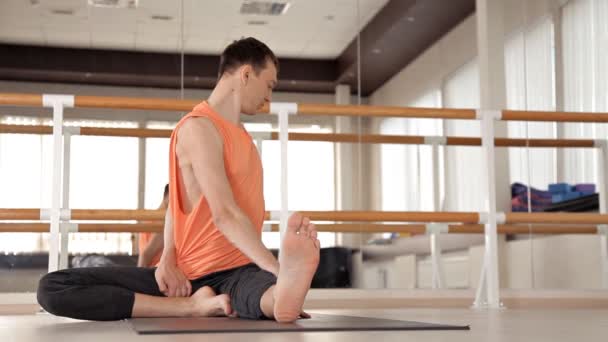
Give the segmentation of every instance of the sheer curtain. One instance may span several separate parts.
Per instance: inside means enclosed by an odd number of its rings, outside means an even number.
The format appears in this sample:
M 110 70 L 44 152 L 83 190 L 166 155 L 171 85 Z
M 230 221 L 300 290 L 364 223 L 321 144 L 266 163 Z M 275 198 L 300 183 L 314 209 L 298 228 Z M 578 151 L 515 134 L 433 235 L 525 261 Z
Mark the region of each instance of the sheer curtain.
M 482 202 L 479 179 L 483 179 L 482 168 L 481 149 L 477 147 L 447 147 L 446 154 L 445 178 L 446 176 L 444 211 L 477 211 L 484 209 L 479 207 Z M 460 68 L 446 79 L 443 86 L 443 108 L 471 108 L 475 109 L 479 107 L 479 72 L 477 61 L 473 60 Z M 480 125 L 478 121 L 468 120 L 451 120 L 445 122 L 445 135 L 450 136 L 480 136 Z
M 380 150 L 381 157 L 382 191 L 382 211 L 404 211 L 433 210 L 433 203 L 432 152 L 431 147 L 427 146 L 388 144 L 382 144 Z M 391 135 L 418 135 L 429 136 L 442 135 L 442 126 L 440 120 L 428 119 L 409 119 L 389 118 L 382 121 L 380 127 L 380 134 Z M 411 107 L 422 107 L 433 108 L 440 107 L 440 94 L 437 89 L 424 94 L 407 105 Z M 438 172 L 443 172 L 440 164 Z
M 521 30 L 512 35 L 505 43 L 505 71 L 508 109 L 555 110 L 554 72 L 553 24 L 550 16 L 529 27 Z M 520 182 L 540 188 L 547 188 L 548 184 L 556 181 L 556 150 L 532 148 L 527 151 L 523 148 L 509 148 L 511 182 Z M 552 138 L 556 138 L 556 127 L 554 123 L 531 122 L 508 122 L 509 137 L 519 138 Z
M 575 111 L 604 112 L 608 111 L 608 62 L 606 61 L 608 53 L 608 31 L 606 22 L 608 18 L 608 3 L 603 0 L 577 0 L 568 2 L 562 9 L 564 78 L 565 92 L 564 101 L 565 111 Z M 564 152 L 565 181 L 572 182 L 597 182 L 597 154 L 591 150 L 568 150 Z M 564 131 L 567 138 L 606 138 L 608 132 L 605 125 L 591 124 L 566 124 Z
M 288 181 L 288 201 L 290 210 L 309 210 L 330 211 L 335 210 L 334 172 L 335 162 L 333 142 L 314 142 L 290 141 L 288 145 L 288 170 L 289 174 Z M 280 141 L 265 140 L 262 144 L 262 160 L 264 171 L 264 194 L 266 211 L 280 210 Z M 288 131 L 292 132 L 313 133 L 331 133 L 333 129 L 312 125 L 304 125 L 299 127 L 292 125 Z M 279 248 L 280 242 L 279 232 L 264 232 L 262 238 L 263 242 L 269 248 Z M 322 248 L 335 246 L 335 233 L 321 232 L 317 234 Z M 248 130 L 254 126 L 247 126 Z M 263 130 L 268 131 L 269 127 Z

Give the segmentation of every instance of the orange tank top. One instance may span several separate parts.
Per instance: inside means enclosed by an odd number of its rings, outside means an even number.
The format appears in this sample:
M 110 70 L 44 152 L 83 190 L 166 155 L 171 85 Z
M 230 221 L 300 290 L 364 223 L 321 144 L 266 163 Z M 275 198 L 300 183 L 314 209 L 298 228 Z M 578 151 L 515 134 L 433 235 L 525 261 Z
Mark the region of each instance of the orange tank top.
M 177 133 L 182 124 L 187 120 L 194 117 L 204 117 L 213 123 L 223 142 L 223 154 L 225 171 L 236 202 L 239 207 L 250 220 L 261 238 L 265 212 L 263 193 L 263 177 L 261 160 L 251 137 L 243 127 L 236 125 L 220 116 L 205 102 L 201 103 L 179 121 L 172 133 L 170 143 L 170 175 L 169 179 L 170 195 L 170 206 L 172 214 L 177 263 L 188 279 L 195 279 L 214 272 L 230 269 L 248 264 L 252 261 L 237 248 L 216 228 L 206 199 L 202 195 L 197 203 L 193 203 L 191 213 L 185 214 L 180 195 L 184 192 L 176 151 Z

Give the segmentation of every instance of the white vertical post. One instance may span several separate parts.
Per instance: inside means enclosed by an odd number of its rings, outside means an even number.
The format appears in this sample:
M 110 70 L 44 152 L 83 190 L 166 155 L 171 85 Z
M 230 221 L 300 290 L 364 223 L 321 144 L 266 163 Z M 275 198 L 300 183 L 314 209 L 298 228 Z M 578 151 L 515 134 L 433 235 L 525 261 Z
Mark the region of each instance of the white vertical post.
M 482 146 L 483 158 L 486 169 L 486 193 L 487 193 L 485 206 L 488 210 L 487 219 L 485 226 L 485 245 L 484 258 L 482 268 L 482 272 L 474 305 L 475 307 L 500 308 L 498 268 L 497 222 L 496 199 L 496 185 L 494 145 L 494 120 L 500 118 L 501 112 L 497 111 L 483 111 L 479 110 L 477 115 L 481 120 Z M 483 288 L 485 285 L 485 294 Z
M 503 136 L 508 134 L 506 124 L 502 122 L 493 122 L 501 112 L 486 111 L 477 117 L 481 122 L 482 144 L 482 151 L 487 169 L 487 189 L 485 206 L 488 211 L 488 219 L 485 223 L 485 247 L 484 258 L 481 279 L 485 281 L 478 286 L 485 287 L 485 291 L 479 291 L 474 306 L 483 307 L 492 309 L 500 307 L 498 268 L 498 240 L 496 228 L 496 217 L 497 207 L 502 212 L 510 210 L 510 185 L 508 152 L 505 148 L 497 151 L 494 147 L 494 138 L 496 134 Z M 477 57 L 479 68 L 480 109 L 484 110 L 495 109 L 503 109 L 506 105 L 506 86 L 504 65 L 505 35 L 504 15 L 507 2 L 502 0 L 476 0 Z M 500 192 L 495 191 L 500 188 Z
M 445 287 L 445 274 L 441 255 L 442 251 L 439 239 L 439 234 L 436 232 L 432 232 L 430 236 L 432 269 L 432 287 L 435 289 L 440 289 Z M 433 211 L 440 211 L 440 200 L 439 167 L 439 146 L 437 142 L 433 142 L 431 145 L 432 149 L 432 157 L 433 165 L 432 169 L 433 177 Z
M 445 287 L 444 269 L 441 254 L 442 253 L 441 246 L 438 240 L 440 235 L 437 233 L 431 233 L 430 237 L 431 249 L 432 275 L 432 289 L 441 289 Z
M 288 116 L 297 113 L 297 104 L 293 103 L 273 103 L 270 104 L 270 112 L 274 114 L 278 115 L 279 127 L 279 134 L 281 159 L 281 179 L 280 184 L 281 198 L 280 221 L 280 239 L 282 241 L 287 225 L 289 212 L 288 205 L 288 140 L 289 136 L 288 127 Z
M 63 176 L 62 178 L 63 186 L 62 209 L 69 209 L 70 167 L 71 143 L 71 134 L 66 127 L 66 131 L 64 135 L 63 165 Z M 64 269 L 68 268 L 69 238 L 68 226 L 64 223 L 60 224 L 61 240 L 59 252 L 59 269 Z
M 257 137 L 259 138 L 256 138 L 256 143 L 259 155 L 260 155 L 260 159 L 262 158 L 263 148 L 263 141 L 264 141 L 261 137 Z
M 62 154 L 63 116 L 63 109 L 66 107 L 73 107 L 74 103 L 74 97 L 70 95 L 43 95 L 43 106 L 53 108 L 53 160 L 52 183 L 52 199 L 50 221 L 49 255 L 48 270 L 51 272 L 58 270 L 59 262 L 59 233 L 61 214 L 60 206 L 62 187 L 62 164 L 63 158 Z
M 608 182 L 607 178 L 608 166 L 608 140 L 601 139 L 595 141 L 595 146 L 597 147 L 598 155 L 598 191 L 600 203 L 599 207 L 601 215 L 608 213 Z M 606 233 L 607 229 L 603 229 L 599 239 L 600 245 L 602 287 L 608 290 L 608 234 Z M 608 225 L 603 225 L 604 227 L 608 227 Z
M 280 240 L 282 241 L 287 228 L 288 216 L 288 112 L 282 108 L 279 113 L 279 132 L 281 160 L 280 164 L 281 166 L 281 198 L 280 221 Z

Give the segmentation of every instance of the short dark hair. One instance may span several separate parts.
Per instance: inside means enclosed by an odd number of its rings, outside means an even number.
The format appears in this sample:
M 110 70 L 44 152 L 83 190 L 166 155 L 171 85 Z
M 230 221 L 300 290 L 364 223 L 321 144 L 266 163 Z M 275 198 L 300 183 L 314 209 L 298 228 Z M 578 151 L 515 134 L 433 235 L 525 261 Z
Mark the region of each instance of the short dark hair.
M 238 39 L 236 40 L 225 48 L 220 58 L 220 62 L 218 74 L 218 79 L 222 77 L 227 72 L 231 72 L 243 65 L 247 64 L 251 64 L 257 75 L 265 66 L 267 62 L 270 61 L 274 64 L 278 72 L 279 66 L 278 59 L 270 48 L 262 42 L 252 37 Z
M 168 196 L 169 192 L 169 184 L 166 184 L 164 188 L 164 193 L 163 198 L 166 198 Z

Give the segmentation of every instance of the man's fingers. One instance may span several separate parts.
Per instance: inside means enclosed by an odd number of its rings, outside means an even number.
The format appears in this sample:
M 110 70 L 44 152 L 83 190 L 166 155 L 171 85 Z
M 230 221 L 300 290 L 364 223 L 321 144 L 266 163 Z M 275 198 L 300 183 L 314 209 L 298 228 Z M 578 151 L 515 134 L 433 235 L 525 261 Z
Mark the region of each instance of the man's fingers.
M 159 287 L 159 291 L 164 293 L 165 292 L 167 291 L 167 286 L 164 281 L 164 279 L 157 279 L 157 283 Z
M 192 288 L 191 284 L 189 280 L 186 280 L 187 295 L 188 297 L 191 296 L 192 292 Z

